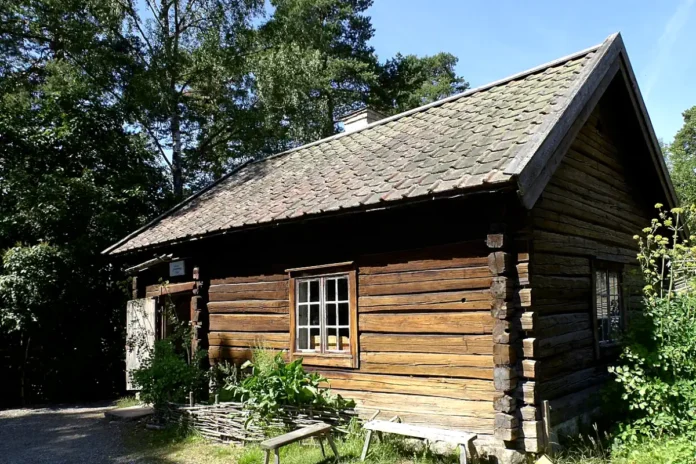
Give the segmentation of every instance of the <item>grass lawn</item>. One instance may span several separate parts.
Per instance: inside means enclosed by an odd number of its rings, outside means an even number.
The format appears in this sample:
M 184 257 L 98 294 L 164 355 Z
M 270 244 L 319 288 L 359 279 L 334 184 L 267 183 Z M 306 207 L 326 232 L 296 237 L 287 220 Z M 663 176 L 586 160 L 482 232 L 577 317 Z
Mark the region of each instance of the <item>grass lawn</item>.
M 173 429 L 157 430 L 147 430 L 140 423 L 124 428 L 124 438 L 127 447 L 142 457 L 143 461 L 154 464 L 258 464 L 263 462 L 263 452 L 256 446 L 221 445 L 208 442 L 199 436 L 180 433 Z M 685 437 L 671 437 L 642 442 L 612 456 L 609 450 L 588 440 L 575 442 L 553 460 L 557 464 L 696 464 L 696 444 Z M 367 461 L 372 464 L 455 464 L 459 462 L 456 454 L 440 456 L 422 450 L 418 451 L 398 437 L 391 437 L 384 442 L 373 441 Z M 311 440 L 284 447 L 281 451 L 281 464 L 326 464 L 334 462 L 330 448 L 325 443 L 327 458 L 323 458 L 318 443 Z M 364 440 L 363 436 L 337 437 L 336 441 L 342 464 L 358 463 Z
M 221 445 L 208 442 L 202 438 L 195 435 L 184 435 L 173 429 L 157 430 L 147 430 L 140 423 L 124 429 L 124 438 L 126 445 L 131 451 L 136 452 L 148 463 L 159 464 L 258 464 L 263 462 L 263 452 L 256 446 Z M 366 463 L 376 464 L 454 464 L 459 462 L 457 455 L 437 456 L 427 451 L 416 451 L 407 445 L 404 441 L 395 436 L 384 443 L 373 440 Z M 312 440 L 287 446 L 281 449 L 281 464 L 326 464 L 334 462 L 332 452 L 325 442 L 327 458 L 323 458 L 318 443 Z M 343 438 L 339 436 L 336 441 L 342 463 L 358 463 L 364 442 L 364 437 L 358 436 Z

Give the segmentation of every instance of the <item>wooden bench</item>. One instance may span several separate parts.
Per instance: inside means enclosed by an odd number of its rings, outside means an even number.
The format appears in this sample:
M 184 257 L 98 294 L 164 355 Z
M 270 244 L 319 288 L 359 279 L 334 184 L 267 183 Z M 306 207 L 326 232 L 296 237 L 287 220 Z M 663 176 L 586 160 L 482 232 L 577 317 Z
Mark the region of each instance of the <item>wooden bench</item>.
M 472 442 L 477 438 L 477 434 L 470 434 L 462 432 L 413 425 L 391 421 L 377 420 L 372 420 L 365 423 L 363 427 L 367 431 L 366 438 L 361 457 L 362 462 L 366 458 L 372 437 L 373 432 L 382 433 L 391 433 L 409 437 L 425 439 L 432 442 L 437 441 L 448 442 L 459 446 L 460 452 L 460 464 L 467 464 L 467 447 L 472 457 L 476 454 Z
M 279 464 L 280 460 L 279 451 L 283 446 L 299 441 L 306 438 L 314 437 L 318 439 L 320 444 L 323 456 L 325 457 L 324 445 L 322 441 L 323 437 L 327 439 L 337 461 L 339 457 L 337 449 L 331 435 L 331 425 L 323 423 L 319 423 L 310 426 L 295 430 L 286 434 L 272 438 L 261 443 L 260 447 L 265 451 L 265 456 L 264 463 L 269 464 L 270 456 L 270 452 L 273 451 L 275 456 L 274 463 Z

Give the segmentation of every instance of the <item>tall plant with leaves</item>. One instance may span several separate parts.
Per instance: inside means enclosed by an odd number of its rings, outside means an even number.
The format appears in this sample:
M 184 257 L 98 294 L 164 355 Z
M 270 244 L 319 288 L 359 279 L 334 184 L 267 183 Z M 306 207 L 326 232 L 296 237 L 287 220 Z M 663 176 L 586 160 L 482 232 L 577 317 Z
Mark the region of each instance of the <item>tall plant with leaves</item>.
M 631 414 L 628 422 L 622 425 L 621 438 L 626 441 L 636 440 L 643 436 L 684 433 L 696 434 L 696 285 L 696 244 L 684 236 L 686 223 L 696 212 L 696 206 L 686 209 L 676 208 L 668 212 L 660 210 L 657 218 L 636 237 L 640 247 L 639 259 L 645 283 L 643 300 L 644 310 L 641 318 L 631 321 L 631 329 L 619 364 L 611 369 L 620 385 L 622 393 Z
M 696 204 L 696 106 L 695 106 L 683 112 L 683 125 L 675 136 L 673 142 L 665 147 L 665 154 L 670 171 L 672 181 L 682 204 Z M 691 225 L 692 229 L 696 224 L 692 223 Z

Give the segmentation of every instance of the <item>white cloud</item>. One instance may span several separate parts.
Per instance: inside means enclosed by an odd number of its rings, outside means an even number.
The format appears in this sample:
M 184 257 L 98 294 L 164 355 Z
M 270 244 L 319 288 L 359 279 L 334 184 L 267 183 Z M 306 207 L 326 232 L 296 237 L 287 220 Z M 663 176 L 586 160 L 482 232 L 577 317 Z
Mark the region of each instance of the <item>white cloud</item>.
M 661 73 L 666 66 L 672 49 L 677 40 L 680 33 L 684 26 L 687 22 L 690 10 L 696 0 L 682 0 L 673 14 L 665 25 L 663 32 L 657 43 L 657 50 L 656 54 L 647 67 L 645 74 L 644 85 L 641 86 L 643 91 L 644 97 L 647 99 L 654 86 L 657 82 Z

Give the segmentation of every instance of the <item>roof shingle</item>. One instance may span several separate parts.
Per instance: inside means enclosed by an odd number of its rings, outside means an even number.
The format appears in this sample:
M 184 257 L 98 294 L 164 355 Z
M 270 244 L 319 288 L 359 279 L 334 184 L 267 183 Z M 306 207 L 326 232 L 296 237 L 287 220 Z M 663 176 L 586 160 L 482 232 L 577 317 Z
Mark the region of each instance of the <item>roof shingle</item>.
M 506 183 L 512 178 L 505 170 L 519 152 L 543 129 L 545 120 L 562 111 L 583 69 L 590 67 L 597 53 L 597 47 L 548 66 L 375 123 L 362 130 L 336 136 L 245 165 L 203 192 L 189 199 L 167 214 L 113 246 L 108 252 L 114 254 L 231 229 L 405 199 L 411 199 L 432 194 Z

